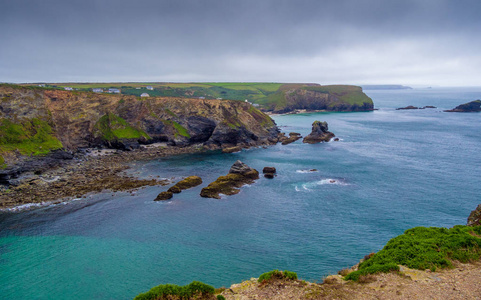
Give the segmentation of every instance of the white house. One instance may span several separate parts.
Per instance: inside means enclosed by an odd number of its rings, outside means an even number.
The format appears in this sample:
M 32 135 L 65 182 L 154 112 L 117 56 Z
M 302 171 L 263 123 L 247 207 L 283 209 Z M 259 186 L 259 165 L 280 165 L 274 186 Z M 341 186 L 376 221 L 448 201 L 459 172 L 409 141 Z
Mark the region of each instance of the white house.
M 108 92 L 111 93 L 115 93 L 120 94 L 120 90 L 116 88 L 109 88 Z
M 64 90 L 71 91 L 73 91 L 73 88 L 71 87 L 64 87 Z
M 142 97 L 149 97 L 149 94 L 147 93 L 143 93 L 139 96 Z
M 154 88 L 151 86 L 150 86 L 145 87 L 149 90 L 153 90 Z
M 101 88 L 93 88 L 92 91 L 96 93 L 103 93 L 103 89 Z

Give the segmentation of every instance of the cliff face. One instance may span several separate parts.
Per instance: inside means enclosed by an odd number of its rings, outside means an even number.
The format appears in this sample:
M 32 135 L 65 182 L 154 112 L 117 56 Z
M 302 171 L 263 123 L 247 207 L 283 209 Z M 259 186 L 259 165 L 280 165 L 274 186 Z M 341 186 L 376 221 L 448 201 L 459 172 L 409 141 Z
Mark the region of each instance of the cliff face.
M 167 142 L 172 145 L 181 146 L 201 143 L 207 147 L 214 148 L 233 145 L 242 145 L 251 146 L 276 142 L 278 128 L 272 119 L 249 104 L 238 101 L 157 97 L 143 98 L 125 95 L 95 94 L 97 93 L 39 89 L 5 85 L 0 87 L 0 154 L 8 160 L 15 154 L 42 154 L 58 148 L 63 148 L 74 151 L 84 147 L 104 146 L 116 148 L 135 148 L 141 143 Z M 40 137 L 35 137 L 39 131 L 45 133 Z
M 342 111 L 371 111 L 374 107 L 372 99 L 362 92 L 362 88 L 357 86 L 341 85 L 323 86 L 312 84 L 285 84 L 274 94 L 268 97 L 269 99 L 267 102 L 268 109 L 276 113 L 285 113 L 300 109 L 311 110 Z

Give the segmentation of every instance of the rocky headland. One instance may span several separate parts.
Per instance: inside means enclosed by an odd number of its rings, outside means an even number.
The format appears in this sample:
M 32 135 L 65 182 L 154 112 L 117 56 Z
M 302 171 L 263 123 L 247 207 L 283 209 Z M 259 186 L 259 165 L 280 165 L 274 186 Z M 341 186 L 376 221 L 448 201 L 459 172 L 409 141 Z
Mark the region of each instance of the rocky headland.
M 445 110 L 445 112 L 481 112 L 481 100 L 476 100 L 463 104 L 462 104 L 450 110 Z

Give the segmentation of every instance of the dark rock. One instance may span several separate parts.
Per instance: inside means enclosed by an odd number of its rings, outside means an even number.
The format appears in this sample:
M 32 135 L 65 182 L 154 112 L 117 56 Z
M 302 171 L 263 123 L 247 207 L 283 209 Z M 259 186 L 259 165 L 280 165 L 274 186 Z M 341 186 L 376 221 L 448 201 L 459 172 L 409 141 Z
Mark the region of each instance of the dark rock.
M 479 205 L 478 205 L 476 209 L 471 212 L 468 218 L 467 222 L 467 226 L 476 226 L 481 225 L 481 204 Z
M 453 109 L 449 110 L 445 110 L 445 112 L 481 112 L 481 100 L 477 100 L 462 104 Z
M 419 109 L 419 107 L 416 107 L 411 105 L 409 106 L 398 108 L 395 109 L 397 110 L 408 110 L 415 109 Z
M 231 167 L 229 171 L 229 174 L 239 174 L 243 175 L 255 170 L 239 160 L 237 160 Z
M 153 201 L 162 201 L 171 199 L 173 197 L 173 193 L 168 191 L 166 191 L 159 193 L 155 200 Z
M 298 140 L 303 137 L 299 134 L 301 133 L 290 132 L 292 133 L 289 133 L 289 137 L 285 136 L 285 133 L 283 133 L 279 134 L 279 140 L 283 146 L 294 142 Z
M 274 167 L 264 167 L 263 170 L 264 175 L 266 173 L 276 173 L 276 168 Z
M 312 131 L 309 135 L 304 138 L 303 143 L 307 143 L 311 144 L 323 142 L 328 142 L 329 140 L 335 136 L 332 132 L 328 131 L 328 126 L 327 122 L 314 121 L 312 125 Z
M 240 191 L 238 188 L 246 184 L 250 184 L 255 180 L 259 178 L 259 172 L 256 170 L 248 166 L 240 161 L 236 161 L 226 176 L 221 176 L 217 178 L 217 180 L 211 183 L 206 187 L 202 188 L 200 195 L 203 197 L 211 198 L 220 199 L 220 194 L 228 195 L 232 195 L 236 194 Z
M 173 186 L 168 189 L 168 192 L 175 193 L 179 193 L 183 190 L 181 188 L 176 185 Z
M 334 138 L 334 141 L 339 141 L 339 138 Z
M 432 106 L 428 105 L 430 106 L 424 106 L 423 109 L 429 108 L 433 108 L 433 109 L 438 107 Z
M 264 173 L 264 177 L 266 178 L 273 179 L 275 176 L 275 174 L 273 173 Z

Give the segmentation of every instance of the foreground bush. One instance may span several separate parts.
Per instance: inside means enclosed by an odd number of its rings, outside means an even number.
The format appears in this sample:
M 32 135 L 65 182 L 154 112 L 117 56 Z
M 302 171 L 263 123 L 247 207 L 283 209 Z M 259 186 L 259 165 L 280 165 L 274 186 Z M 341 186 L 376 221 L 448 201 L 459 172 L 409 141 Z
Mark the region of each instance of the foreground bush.
M 261 282 L 270 280 L 272 278 L 277 278 L 281 279 L 285 278 L 293 280 L 296 280 L 297 278 L 297 273 L 288 271 L 287 270 L 283 271 L 280 271 L 276 269 L 269 272 L 264 273 L 259 276 L 258 282 Z
M 399 270 L 398 264 L 409 268 L 422 270 L 429 269 L 434 271 L 438 268 L 452 267 L 452 260 L 456 260 L 464 263 L 472 261 L 479 260 L 481 256 L 481 226 L 473 227 L 459 225 L 449 229 L 433 227 L 428 228 L 424 227 L 418 227 L 407 230 L 401 235 L 390 240 L 383 249 L 359 265 L 358 271 L 352 272 L 345 277 L 346 280 L 358 280 L 361 275 L 373 274 L 381 272 L 386 272 Z
M 215 289 L 211 286 L 198 281 L 194 281 L 188 285 L 184 286 L 180 286 L 172 284 L 166 284 L 157 286 L 145 293 L 140 294 L 133 299 L 136 300 L 151 300 L 176 299 L 180 300 L 197 299 L 209 299 L 205 296 L 212 296 L 211 298 L 215 299 L 214 296 Z

